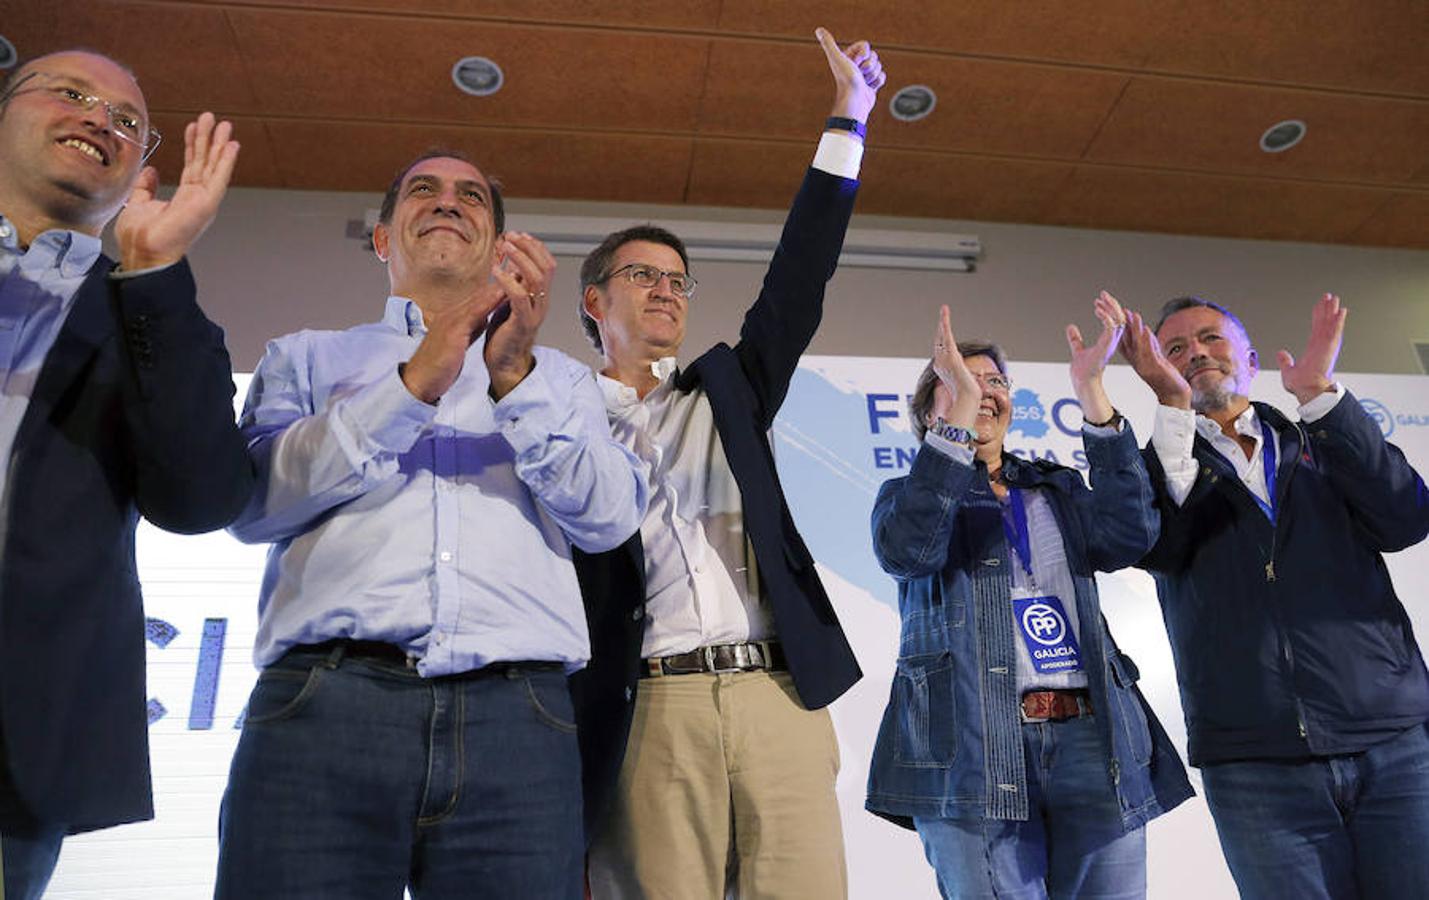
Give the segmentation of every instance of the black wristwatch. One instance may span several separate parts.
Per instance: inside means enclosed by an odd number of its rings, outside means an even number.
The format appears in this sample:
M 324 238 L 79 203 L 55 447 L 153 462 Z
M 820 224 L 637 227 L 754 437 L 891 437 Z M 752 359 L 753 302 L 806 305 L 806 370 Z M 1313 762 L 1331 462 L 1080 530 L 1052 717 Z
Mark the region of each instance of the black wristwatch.
M 1113 407 L 1113 412 L 1111 417 L 1104 422 L 1092 422 L 1084 418 L 1084 425 L 1091 427 L 1102 428 L 1113 428 L 1119 430 L 1123 417 L 1121 413 Z

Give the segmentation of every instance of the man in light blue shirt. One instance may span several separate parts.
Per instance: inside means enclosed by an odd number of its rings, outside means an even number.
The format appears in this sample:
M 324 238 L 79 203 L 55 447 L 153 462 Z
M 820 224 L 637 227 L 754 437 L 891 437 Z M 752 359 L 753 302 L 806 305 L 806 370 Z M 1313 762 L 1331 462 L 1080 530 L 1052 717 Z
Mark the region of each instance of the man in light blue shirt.
M 3 850 L 3 896 L 23 900 L 43 895 L 65 835 L 153 817 L 146 722 L 144 616 L 134 557 L 134 532 L 139 515 L 170 531 L 195 532 L 222 528 L 244 508 L 254 477 L 232 414 L 233 381 L 221 331 L 202 314 L 184 255 L 216 214 L 239 152 L 228 125 L 205 113 L 186 130 L 184 173 L 172 198 L 156 198 L 157 172 L 142 165 L 159 141 L 133 73 L 99 53 L 69 51 L 43 55 L 15 69 L 0 85 L 0 535 L 0 846 Z M 124 206 L 114 225 L 121 267 L 101 253 L 99 234 Z
M 273 543 L 262 589 L 255 660 L 263 669 L 249 705 L 222 812 L 218 898 L 401 897 L 404 887 L 428 897 L 574 898 L 583 890 L 580 769 L 566 677 L 590 658 L 586 619 L 571 559 L 571 545 L 593 553 L 616 547 L 637 530 L 647 506 L 641 465 L 610 434 L 600 393 L 587 366 L 533 342 L 546 313 L 554 259 L 539 240 L 504 230 L 500 193 L 465 156 L 442 150 L 417 159 L 389 187 L 374 235 L 376 255 L 387 263 L 392 290 L 382 321 L 341 332 L 302 332 L 273 341 L 258 369 L 241 423 L 261 480 L 253 503 L 230 530 L 243 541 Z

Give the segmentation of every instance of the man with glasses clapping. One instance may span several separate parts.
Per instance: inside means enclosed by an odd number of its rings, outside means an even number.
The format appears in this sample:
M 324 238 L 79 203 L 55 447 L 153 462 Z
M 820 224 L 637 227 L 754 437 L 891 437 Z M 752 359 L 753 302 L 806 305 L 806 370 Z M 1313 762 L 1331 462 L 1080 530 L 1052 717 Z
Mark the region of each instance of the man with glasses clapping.
M 217 214 L 238 154 L 229 125 L 204 112 L 185 132 L 186 164 L 172 199 L 156 199 L 157 173 L 143 164 L 160 142 L 139 87 L 130 71 L 98 53 L 73 51 L 45 55 L 15 70 L 0 89 L 0 499 L 0 846 L 3 852 L 5 898 L 38 898 L 51 878 L 64 835 L 152 817 L 145 708 L 145 623 L 134 557 L 134 531 L 139 514 L 168 531 L 200 532 L 223 527 L 239 513 L 252 490 L 254 477 L 232 415 L 233 381 L 221 330 L 203 316 L 184 254 Z M 102 255 L 99 234 L 115 215 L 120 265 Z

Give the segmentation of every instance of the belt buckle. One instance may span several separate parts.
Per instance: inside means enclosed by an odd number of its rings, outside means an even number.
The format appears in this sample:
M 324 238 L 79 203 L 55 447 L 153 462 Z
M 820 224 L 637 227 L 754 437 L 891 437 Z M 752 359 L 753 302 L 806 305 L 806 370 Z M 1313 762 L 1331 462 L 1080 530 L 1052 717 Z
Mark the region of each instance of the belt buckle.
M 753 644 L 745 643 L 732 646 L 734 666 L 741 671 L 745 671 L 759 667 L 756 658 L 757 650 Z

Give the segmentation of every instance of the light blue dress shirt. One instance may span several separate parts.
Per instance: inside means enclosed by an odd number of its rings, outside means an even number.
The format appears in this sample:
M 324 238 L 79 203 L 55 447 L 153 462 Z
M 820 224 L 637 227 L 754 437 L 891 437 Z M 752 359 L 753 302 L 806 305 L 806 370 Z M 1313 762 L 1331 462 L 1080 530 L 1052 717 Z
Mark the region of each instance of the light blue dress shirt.
M 14 225 L 0 214 L 0 462 L 0 547 L 4 546 L 4 533 L 8 517 L 8 478 L 11 453 L 42 366 L 73 305 L 76 293 L 102 252 L 99 238 L 73 231 L 49 230 L 37 236 L 28 249 L 22 252 Z
M 534 370 L 498 403 L 491 400 L 482 339 L 470 348 L 460 377 L 436 406 L 412 397 L 397 373 L 426 333 L 419 307 L 407 298 L 390 297 L 383 321 L 338 332 L 304 331 L 272 341 L 254 376 L 241 423 L 261 478 L 253 503 L 229 530 L 244 542 L 273 542 L 261 590 L 255 663 L 270 665 L 292 646 L 345 638 L 388 642 L 408 652 L 424 677 L 464 672 L 498 661 L 558 660 L 573 672 L 590 659 L 589 637 L 569 545 L 595 553 L 616 547 L 637 530 L 646 510 L 648 490 L 641 465 L 609 432 L 602 398 L 589 368 L 552 349 L 536 347 Z

